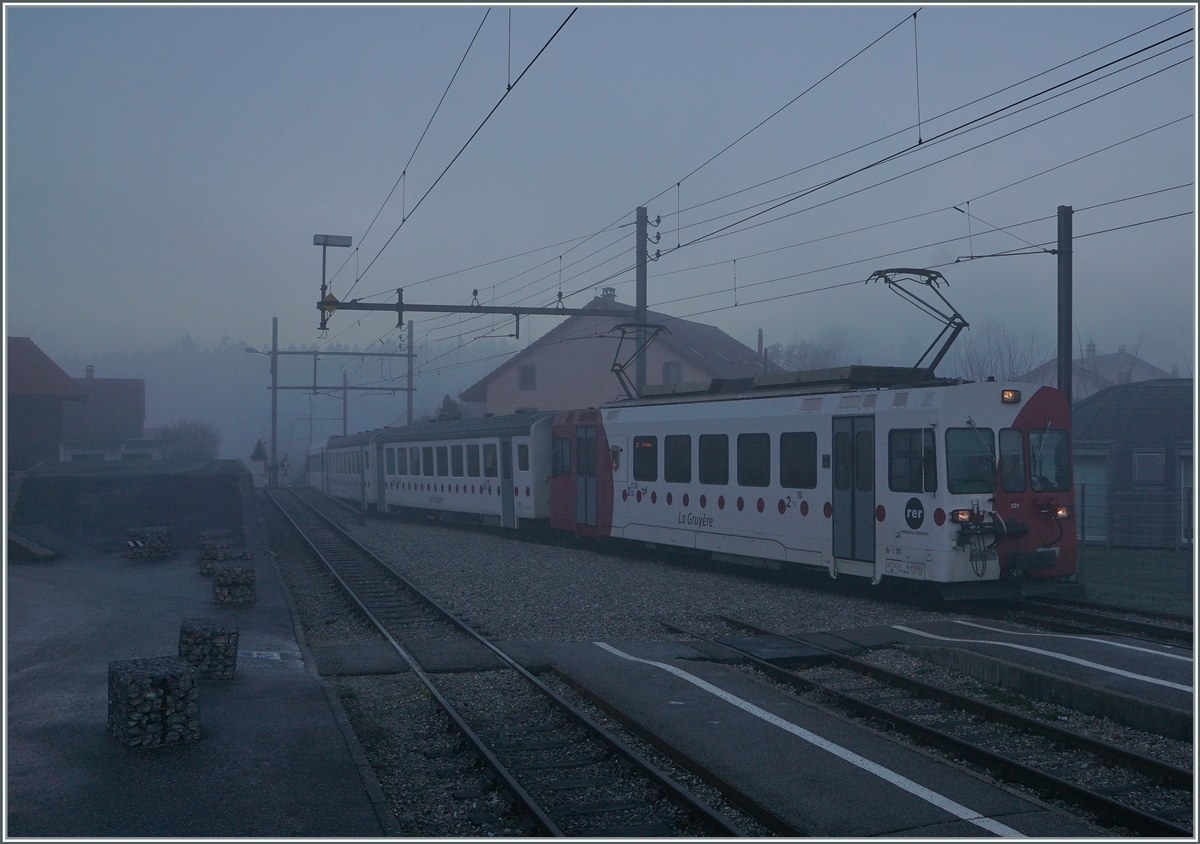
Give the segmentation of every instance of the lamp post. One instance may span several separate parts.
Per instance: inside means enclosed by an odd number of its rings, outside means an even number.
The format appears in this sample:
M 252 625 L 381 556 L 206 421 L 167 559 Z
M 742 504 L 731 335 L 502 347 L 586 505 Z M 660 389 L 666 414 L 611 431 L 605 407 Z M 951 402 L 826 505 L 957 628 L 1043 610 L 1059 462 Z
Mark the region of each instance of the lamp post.
M 270 447 L 268 470 L 268 489 L 278 489 L 277 436 L 278 355 L 278 318 L 273 316 L 272 325 L 272 348 L 269 354 L 261 352 L 252 347 L 246 347 L 245 352 L 250 353 L 263 354 L 269 356 L 271 363 L 270 369 L 271 375 L 271 424 Z

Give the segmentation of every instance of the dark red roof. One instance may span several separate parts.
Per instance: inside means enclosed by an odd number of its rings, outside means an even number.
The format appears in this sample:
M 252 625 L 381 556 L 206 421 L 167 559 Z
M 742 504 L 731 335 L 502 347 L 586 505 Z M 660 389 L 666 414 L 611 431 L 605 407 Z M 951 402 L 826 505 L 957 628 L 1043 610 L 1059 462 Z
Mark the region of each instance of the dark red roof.
M 86 398 L 84 391 L 28 337 L 9 337 L 7 344 L 7 391 L 10 396 L 31 396 L 54 397 L 66 400 L 82 400 Z
M 86 402 L 63 406 L 63 439 L 68 440 L 128 440 L 142 438 L 145 415 L 145 379 L 109 378 L 92 378 L 72 379 L 89 396 Z

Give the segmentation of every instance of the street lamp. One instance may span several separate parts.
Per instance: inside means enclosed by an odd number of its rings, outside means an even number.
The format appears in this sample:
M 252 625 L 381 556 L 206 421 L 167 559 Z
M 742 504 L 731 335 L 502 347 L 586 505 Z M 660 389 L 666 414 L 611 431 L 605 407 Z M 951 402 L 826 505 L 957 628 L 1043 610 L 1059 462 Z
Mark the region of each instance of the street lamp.
M 272 348 L 270 353 L 260 352 L 252 347 L 246 347 L 245 351 L 249 353 L 262 354 L 270 357 L 271 363 L 271 426 L 270 449 L 268 469 L 268 488 L 273 489 L 278 488 L 278 466 L 276 457 L 277 439 L 277 391 L 278 369 L 277 365 L 278 355 L 278 318 L 273 316 L 272 327 Z

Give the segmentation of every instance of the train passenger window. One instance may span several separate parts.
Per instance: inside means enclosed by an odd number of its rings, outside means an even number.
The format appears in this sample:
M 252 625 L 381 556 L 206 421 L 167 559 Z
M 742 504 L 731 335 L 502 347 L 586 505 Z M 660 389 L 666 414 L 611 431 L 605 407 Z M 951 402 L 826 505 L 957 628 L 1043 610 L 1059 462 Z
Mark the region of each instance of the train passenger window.
M 698 436 L 698 479 L 701 484 L 723 485 L 728 484 L 729 472 L 729 451 L 728 436 L 724 434 L 711 434 Z
M 1029 432 L 1031 488 L 1037 492 L 1057 491 L 1061 492 L 1071 489 L 1069 438 L 1066 431 L 1058 429 L 1043 429 Z
M 739 486 L 754 486 L 765 487 L 770 485 L 770 435 L 766 433 L 757 433 L 753 434 L 739 434 L 737 438 L 737 476 Z
M 396 475 L 408 475 L 407 458 L 408 453 L 406 448 L 401 447 L 396 449 Z
M 664 481 L 671 483 L 691 483 L 692 473 L 691 435 L 666 435 L 664 439 Z
M 449 476 L 449 471 L 448 446 L 436 446 L 437 472 L 437 476 L 441 477 L 445 477 Z
M 455 445 L 450 447 L 451 461 L 451 474 L 455 477 L 464 477 L 464 461 L 463 446 L 459 445 Z
M 480 477 L 480 449 L 478 443 L 466 446 L 467 475 L 470 477 Z
M 780 449 L 779 464 L 781 486 L 786 489 L 814 489 L 817 485 L 817 445 L 816 434 L 812 432 L 788 432 L 780 435 L 779 445 Z
M 417 476 L 421 475 L 421 468 L 420 449 L 417 447 L 410 447 L 409 452 L 410 462 L 411 466 L 410 470 L 412 475 Z
M 571 441 L 569 437 L 553 437 L 552 452 L 552 476 L 569 476 L 571 472 Z
M 1024 445 L 1022 432 L 1017 429 L 1007 428 L 1001 430 L 999 436 L 1001 485 L 1004 492 L 1023 492 L 1026 487 L 1025 474 Z
M 517 448 L 518 464 L 518 471 L 526 472 L 529 471 L 529 446 L 526 444 L 518 444 Z
M 422 458 L 423 472 L 424 476 L 434 476 L 434 452 L 433 447 L 422 447 Z
M 483 465 L 485 477 L 494 478 L 498 478 L 498 448 L 496 444 L 483 444 Z
M 370 467 L 370 460 L 369 462 L 370 452 L 365 450 L 362 454 L 363 460 L 364 470 L 369 471 Z
M 386 464 L 385 474 L 390 475 L 395 475 L 395 450 L 392 448 L 385 448 Z
M 858 491 L 869 491 L 873 489 L 874 471 L 874 435 L 872 431 L 860 431 L 855 433 L 856 447 L 856 471 L 855 486 Z
M 657 436 L 634 437 L 634 449 L 632 466 L 633 470 L 634 481 L 658 481 L 658 457 Z
M 894 429 L 890 431 L 888 444 L 889 490 L 897 492 L 936 492 L 937 486 L 935 440 L 932 428 L 919 429 Z
M 994 457 L 994 432 L 989 428 L 969 428 L 948 428 L 945 435 L 948 491 L 953 494 L 994 493 L 996 476 Z

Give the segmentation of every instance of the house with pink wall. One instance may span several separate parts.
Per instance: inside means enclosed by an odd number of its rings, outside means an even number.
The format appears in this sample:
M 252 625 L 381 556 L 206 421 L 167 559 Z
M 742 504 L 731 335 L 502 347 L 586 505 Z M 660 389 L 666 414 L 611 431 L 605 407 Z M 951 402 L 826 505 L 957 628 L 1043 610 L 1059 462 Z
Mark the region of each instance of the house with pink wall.
M 571 316 L 459 395 L 470 414 L 501 414 L 596 407 L 626 396 L 612 368 L 622 334 L 614 327 L 635 321 L 635 307 L 616 301 L 614 288 L 603 288 L 602 294 L 583 308 L 629 308 L 629 318 Z M 766 372 L 779 373 L 781 368 L 715 327 L 650 311 L 647 316 L 648 324 L 664 326 L 647 349 L 646 386 L 667 385 L 718 378 L 744 378 Z M 634 351 L 636 339 L 631 332 L 620 347 L 620 362 L 626 362 Z M 634 379 L 633 366 L 626 372 L 631 383 Z

